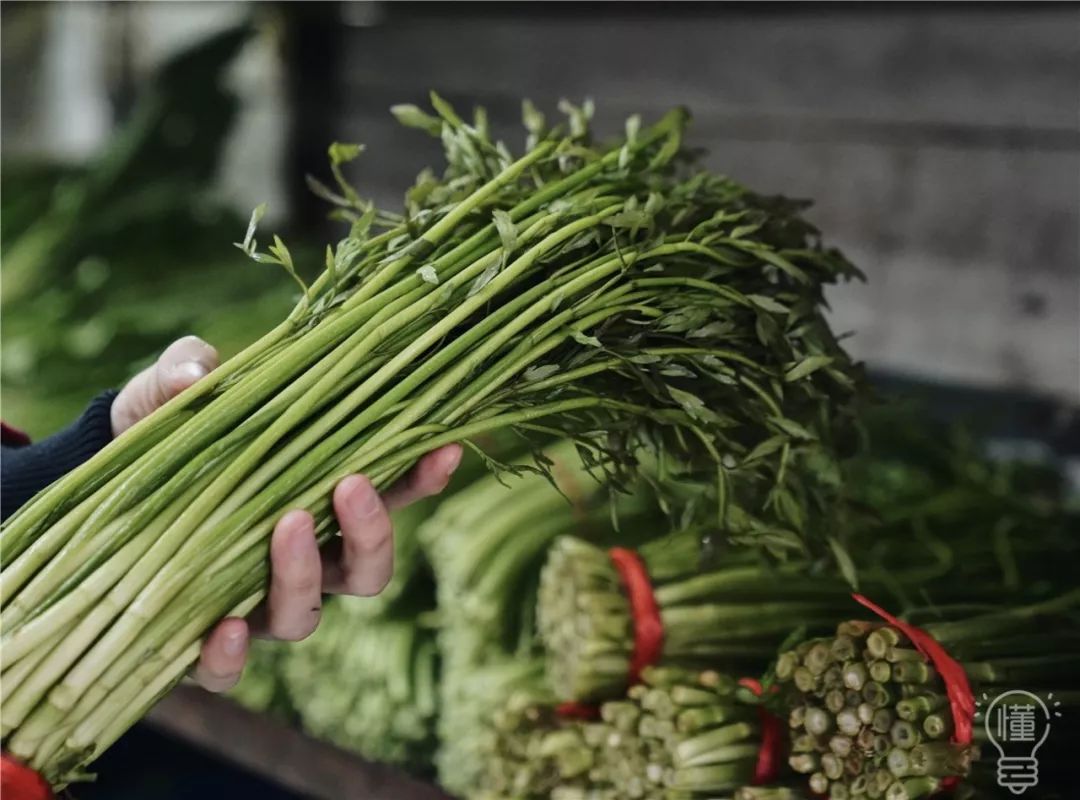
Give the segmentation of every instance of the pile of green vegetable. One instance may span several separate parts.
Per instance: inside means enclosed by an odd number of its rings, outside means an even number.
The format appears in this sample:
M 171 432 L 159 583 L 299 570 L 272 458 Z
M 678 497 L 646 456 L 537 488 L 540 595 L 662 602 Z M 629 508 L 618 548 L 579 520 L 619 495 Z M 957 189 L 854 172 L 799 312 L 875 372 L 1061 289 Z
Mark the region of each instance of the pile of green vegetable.
M 543 680 L 534 628 L 536 585 L 539 568 L 552 540 L 569 531 L 584 533 L 602 527 L 594 498 L 600 487 L 575 463 L 573 446 L 563 444 L 543 452 L 565 494 L 538 474 L 495 474 L 482 477 L 445 499 L 421 528 L 419 536 L 436 578 L 439 626 L 438 641 L 442 659 L 440 731 L 441 746 L 437 758 L 440 782 L 451 791 L 465 793 L 477 786 L 485 767 L 491 732 L 487 721 L 511 692 Z
M 382 762 L 407 765 L 422 771 L 432 761 L 437 705 L 438 665 L 434 633 L 411 620 L 372 619 L 363 613 L 353 613 L 357 600 L 345 598 L 325 604 L 320 632 L 292 648 L 283 664 L 284 681 L 304 728 L 317 737 Z
M 823 317 L 824 287 L 859 274 L 802 217 L 803 204 L 761 195 L 699 169 L 682 144 L 686 113 L 674 111 L 649 128 L 631 117 L 619 142 L 601 146 L 590 132 L 591 106 L 563 105 L 566 121 L 553 125 L 526 103 L 527 144 L 519 158 L 492 138 L 482 109 L 467 120 L 434 95 L 434 116 L 408 105 L 394 109 L 401 122 L 441 138 L 447 167 L 422 171 L 399 213 L 374 208 L 343 176 L 363 148 L 337 143 L 330 148 L 332 185 L 312 184 L 350 229 L 326 251 L 318 278 L 276 235 L 265 253 L 258 246 L 259 208 L 238 247 L 252 259 L 287 270 L 302 294 L 289 316 L 237 356 L 34 499 L 0 530 L 0 665 L 3 748 L 61 787 L 84 777 L 87 766 L 187 671 L 214 621 L 253 609 L 266 590 L 269 531 L 286 508 L 309 509 L 323 543 L 338 534 L 328 497 L 341 476 L 361 471 L 386 488 L 431 448 L 463 440 L 494 475 L 465 474 L 446 497 L 418 505 L 397 518 L 395 579 L 380 599 L 329 601 L 318 633 L 299 646 L 262 648 L 236 697 L 296 720 L 309 732 L 362 754 L 437 775 L 446 788 L 467 797 L 787 800 L 807 790 L 832 797 L 924 797 L 950 776 L 986 781 L 976 749 L 954 746 L 940 678 L 896 628 L 849 621 L 830 639 L 806 639 L 851 616 L 851 585 L 907 614 L 961 659 L 978 690 L 996 691 L 1014 677 L 1065 696 L 1080 650 L 1072 633 L 1045 633 L 1035 653 L 1021 652 L 1019 633 L 1037 611 L 1076 621 L 1067 558 L 1078 546 L 1054 471 L 994 464 L 961 442 L 861 413 L 859 368 L 843 352 Z M 607 551 L 612 545 L 637 549 L 664 629 L 657 662 L 632 672 L 637 633 L 625 578 Z M 778 786 L 750 786 L 761 751 L 762 701 L 790 717 L 790 770 Z M 56 213 L 16 251 L 18 297 L 33 253 L 55 255 L 84 219 Z M 738 676 L 773 674 L 781 690 L 758 701 L 720 670 Z M 859 420 L 869 419 L 874 448 L 851 460 Z M 108 199 L 116 185 L 92 177 L 84 197 Z M 774 656 L 797 627 L 804 642 Z
M 1070 682 L 1080 668 L 1080 636 L 1076 634 L 1080 610 L 1080 592 L 1074 590 L 1046 602 L 974 614 L 938 608 L 937 612 L 954 618 L 922 624 L 920 628 L 959 662 L 970 686 L 969 708 L 947 692 L 945 665 L 929 659 L 921 642 L 913 641 L 902 630 L 879 621 L 857 620 L 840 624 L 834 637 L 808 640 L 779 656 L 774 670 L 779 684 L 787 689 L 785 702 L 790 710 L 790 767 L 806 776 L 810 791 L 833 798 L 861 797 L 912 800 L 935 794 L 951 780 L 963 779 L 975 787 L 990 788 L 997 778 L 986 755 L 986 729 L 975 717 L 977 697 L 988 707 L 994 698 L 1020 688 L 1049 697 L 1069 714 L 1080 701 Z M 971 741 L 956 741 L 957 712 L 973 723 Z M 1042 754 L 1044 771 L 1054 759 Z
M 725 559 L 725 567 L 703 571 L 699 566 L 700 531 L 691 530 L 645 543 L 638 551 L 647 571 L 663 630 L 662 645 L 656 663 L 687 668 L 719 667 L 742 670 L 742 674 L 759 674 L 773 657 L 779 642 L 796 627 L 827 628 L 850 607 L 849 588 L 837 576 L 809 574 L 808 564 L 795 561 L 774 567 L 746 555 L 734 554 Z M 542 575 L 538 609 L 540 631 L 548 661 L 549 676 L 557 696 L 563 700 L 597 701 L 616 696 L 627 687 L 635 641 L 635 621 L 623 579 L 605 549 L 571 537 L 563 537 L 553 545 Z

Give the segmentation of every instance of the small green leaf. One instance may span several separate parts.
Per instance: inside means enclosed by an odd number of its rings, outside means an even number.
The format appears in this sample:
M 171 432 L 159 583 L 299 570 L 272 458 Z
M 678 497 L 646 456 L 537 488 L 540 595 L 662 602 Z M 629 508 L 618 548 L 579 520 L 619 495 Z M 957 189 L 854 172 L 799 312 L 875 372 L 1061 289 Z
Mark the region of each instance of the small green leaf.
M 491 265 L 484 270 L 484 272 L 475 279 L 469 290 L 468 297 L 472 297 L 481 291 L 498 275 L 501 265 L 499 262 Z M 450 288 L 449 283 L 447 288 Z
M 691 393 L 668 385 L 667 390 L 670 395 L 688 415 L 695 419 L 704 419 L 710 416 L 702 399 Z
M 347 207 L 350 205 L 347 199 L 336 193 L 323 183 L 309 174 L 305 176 L 305 181 L 310 191 L 318 197 L 335 205 Z
M 755 294 L 750 294 L 746 296 L 755 306 L 770 313 L 787 314 L 790 310 L 785 306 L 772 298 L 765 295 Z
M 627 142 L 631 145 L 635 143 L 641 127 L 641 119 L 640 115 L 634 114 L 627 119 L 625 125 L 625 130 Z
M 331 162 L 331 171 L 339 188 L 342 192 L 347 205 L 352 206 L 358 206 L 361 202 L 357 192 L 345 178 L 340 166 L 357 158 L 364 151 L 364 145 L 356 144 L 335 142 L 329 146 L 328 151 Z
M 604 224 L 610 225 L 611 227 L 618 228 L 636 229 L 648 224 L 650 217 L 642 210 L 632 210 L 619 212 L 608 217 L 603 220 Z
M 362 239 L 351 236 L 340 241 L 337 246 L 334 257 L 335 265 L 335 272 L 342 273 L 349 269 L 363 248 L 363 241 Z
M 530 100 L 526 99 L 522 103 L 522 119 L 524 127 L 531 133 L 538 135 L 543 132 L 545 124 L 545 117 L 543 113 L 538 110 Z
M 499 235 L 504 252 L 504 256 L 508 255 L 515 250 L 517 243 L 517 229 L 509 214 L 503 210 L 497 209 L 493 211 L 493 220 Z
M 673 127 L 661 147 L 653 157 L 648 165 L 650 170 L 662 168 L 666 164 L 681 150 L 683 128 L 681 124 Z
M 431 265 L 425 265 L 416 270 L 417 273 L 424 282 L 434 285 L 439 285 L 439 280 L 435 268 Z
M 733 328 L 732 323 L 716 321 L 690 331 L 686 334 L 688 338 L 720 338 L 729 335 Z
M 430 91 L 430 100 L 433 107 L 440 116 L 454 127 L 460 127 L 464 125 L 463 120 L 458 115 L 451 104 L 434 91 Z
M 364 145 L 355 143 L 348 143 L 334 142 L 328 147 L 328 152 L 332 165 L 336 166 L 353 161 L 365 150 Z
M 548 364 L 546 365 L 535 365 L 527 369 L 523 375 L 524 380 L 528 382 L 535 382 L 552 376 L 560 372 L 560 366 L 556 364 Z
M 748 234 L 758 231 L 763 226 L 760 224 L 749 224 L 735 227 L 729 235 L 733 239 L 738 239 Z
M 335 254 L 332 247 L 328 244 L 326 248 L 325 259 L 325 266 L 330 278 L 331 285 L 336 286 L 337 284 L 337 275 Z
M 696 374 L 684 366 L 677 364 L 671 364 L 660 369 L 660 374 L 670 377 L 674 377 L 697 378 Z
M 376 210 L 373 204 L 352 225 L 350 231 L 350 238 L 354 239 L 362 243 L 365 240 L 376 215 Z
M 788 437 L 781 435 L 775 435 L 757 444 L 743 460 L 744 464 L 757 460 L 773 453 L 781 449 L 788 442 Z
M 784 376 L 785 382 L 795 382 L 811 374 L 815 371 L 832 363 L 833 359 L 831 357 L 822 355 L 808 356 L 786 372 Z
M 475 106 L 473 113 L 473 128 L 478 136 L 483 139 L 487 139 L 489 132 L 489 123 L 487 111 L 483 106 Z
M 784 417 L 774 416 L 769 418 L 769 422 L 789 435 L 798 439 L 813 441 L 817 438 L 811 432 L 801 425 L 793 420 Z
M 570 335 L 573 340 L 578 343 L 584 345 L 598 348 L 603 346 L 601 343 L 596 337 L 588 335 L 581 331 L 577 330 L 571 330 Z
M 441 134 L 442 123 L 439 119 L 422 111 L 419 107 L 411 104 L 400 104 L 391 107 L 391 112 L 398 122 L 406 127 L 422 130 L 433 136 L 437 137 Z
M 255 207 L 250 218 L 246 233 L 242 243 L 233 243 L 239 248 L 250 256 L 253 256 L 256 244 L 254 238 L 258 224 L 265 214 L 267 207 L 267 203 L 262 203 Z
M 793 525 L 796 530 L 804 530 L 805 524 L 803 510 L 790 491 L 785 488 L 778 488 L 773 495 L 777 509 L 782 517 L 787 521 Z
M 281 264 L 291 270 L 294 266 L 291 254 L 284 243 L 277 234 L 273 236 L 274 242 L 270 247 L 269 250 L 278 260 Z
M 856 567 L 854 562 L 847 550 L 835 537 L 829 536 L 827 540 L 841 573 L 844 578 L 853 588 L 858 589 L 858 579 Z

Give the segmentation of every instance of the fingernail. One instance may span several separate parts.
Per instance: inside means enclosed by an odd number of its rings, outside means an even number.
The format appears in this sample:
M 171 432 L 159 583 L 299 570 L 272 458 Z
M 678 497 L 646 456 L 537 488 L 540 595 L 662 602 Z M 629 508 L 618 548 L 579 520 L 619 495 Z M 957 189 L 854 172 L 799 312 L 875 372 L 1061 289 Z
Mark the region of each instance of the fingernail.
M 195 361 L 186 361 L 180 363 L 173 367 L 173 372 L 176 377 L 190 383 L 200 380 L 208 374 L 207 368 L 199 362 Z
M 353 515 L 358 518 L 365 518 L 370 517 L 377 513 L 380 507 L 381 502 L 377 494 L 371 484 L 365 482 L 365 486 L 363 490 L 353 492 L 349 496 L 349 508 Z
M 226 636 L 223 645 L 223 650 L 226 655 L 231 656 L 238 656 L 242 654 L 245 646 L 245 637 L 242 632 L 232 632 Z

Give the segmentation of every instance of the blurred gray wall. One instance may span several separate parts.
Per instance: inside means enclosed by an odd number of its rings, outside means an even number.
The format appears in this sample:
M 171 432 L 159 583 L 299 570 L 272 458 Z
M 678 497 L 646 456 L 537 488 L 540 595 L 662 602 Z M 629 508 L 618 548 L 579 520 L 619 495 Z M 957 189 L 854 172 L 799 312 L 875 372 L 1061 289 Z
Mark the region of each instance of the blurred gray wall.
M 522 6 L 418 9 L 391 4 L 380 24 L 347 29 L 344 50 L 345 91 L 338 136 L 368 143 L 370 155 L 359 171 L 365 190 L 389 202 L 418 170 L 417 149 L 434 159 L 422 136 L 397 130 L 384 110 L 394 102 L 421 102 L 431 87 L 456 102 L 485 104 L 492 117 L 517 123 L 522 95 L 552 110 L 559 97 L 596 99 L 601 128 L 616 134 L 627 114 L 655 116 L 676 103 L 690 106 L 695 118 L 689 141 L 709 149 L 708 165 L 760 190 L 814 198 L 813 220 L 866 271 L 869 280 L 831 293 L 837 327 L 857 331 L 849 346 L 874 366 L 927 378 L 1048 393 L 1075 403 L 1080 397 L 1080 130 L 1080 12 L 1076 7 L 866 6 L 731 8 L 702 4 L 670 8 L 603 5 L 583 12 Z
M 558 98 L 595 98 L 600 131 L 616 134 L 627 114 L 655 116 L 674 104 L 687 104 L 695 115 L 689 141 L 707 149 L 710 168 L 728 173 L 758 190 L 814 198 L 811 218 L 867 272 L 868 283 L 839 288 L 831 294 L 836 327 L 857 332 L 849 347 L 876 368 L 929 379 L 1046 394 L 1075 405 L 1080 399 L 1080 11 L 1069 5 L 729 6 L 706 4 L 412 4 L 310 3 L 292 17 L 314 17 L 336 64 L 328 75 L 281 66 L 271 35 L 253 47 L 234 77 L 247 105 L 222 177 L 223 191 L 245 209 L 264 199 L 281 209 L 295 162 L 285 162 L 289 131 L 316 151 L 332 139 L 362 141 L 370 148 L 355 173 L 364 193 L 394 205 L 423 164 L 439 165 L 438 147 L 418 133 L 397 129 L 386 109 L 397 102 L 422 102 L 431 87 L 462 106 L 482 103 L 513 146 L 520 146 L 519 101 L 526 95 L 553 114 Z M 4 14 L 3 154 L 44 147 L 72 157 L 93 150 L 109 128 L 88 99 L 95 75 L 106 73 L 116 56 L 98 17 L 125 6 L 135 71 L 144 71 L 187 38 L 233 22 L 253 7 L 243 3 L 44 4 L 56 18 L 37 40 L 12 35 Z M 11 74 L 12 54 L 22 48 L 42 55 L 36 69 Z M 322 51 L 318 37 L 307 50 Z

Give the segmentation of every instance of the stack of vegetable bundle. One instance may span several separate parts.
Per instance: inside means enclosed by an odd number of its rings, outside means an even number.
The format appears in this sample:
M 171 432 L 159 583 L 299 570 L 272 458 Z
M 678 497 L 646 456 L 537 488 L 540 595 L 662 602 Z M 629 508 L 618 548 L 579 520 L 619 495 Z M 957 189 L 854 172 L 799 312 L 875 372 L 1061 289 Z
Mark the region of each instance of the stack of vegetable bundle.
M 449 167 L 441 180 L 426 172 L 407 196 L 407 217 L 377 212 L 341 178 L 341 168 L 360 148 L 340 145 L 330 148 L 338 189 L 324 191 L 354 223 L 348 237 L 327 252 L 326 269 L 279 326 L 35 498 L 0 533 L 5 563 L 0 578 L 4 748 L 62 786 L 71 780 L 184 673 L 198 654 L 200 637 L 217 619 L 253 609 L 266 591 L 268 535 L 283 510 L 300 506 L 314 513 L 321 538 L 333 536 L 330 490 L 344 474 L 364 472 L 383 488 L 433 447 L 502 428 L 572 437 L 585 457 L 617 486 L 628 484 L 644 452 L 672 479 L 709 477 L 721 524 L 743 539 L 775 547 L 800 547 L 809 522 L 827 513 L 837 443 L 848 426 L 856 374 L 822 317 L 822 287 L 856 271 L 836 253 L 823 248 L 793 202 L 759 197 L 726 179 L 678 168 L 685 113 L 674 112 L 649 129 L 631 119 L 625 140 L 608 149 L 592 147 L 583 109 L 571 109 L 569 127 L 548 128 L 532 113 L 530 149 L 518 160 L 489 138 L 482 113 L 470 125 L 437 98 L 438 119 L 406 107 L 398 116 L 443 137 Z M 282 241 L 258 253 L 254 223 L 240 246 L 254 258 L 297 271 Z
M 601 751 L 607 736 L 606 726 L 601 723 L 585 722 L 560 716 L 549 693 L 540 689 L 522 690 L 511 693 L 503 706 L 496 711 L 490 723 L 492 728 L 491 749 L 486 755 L 486 770 L 481 797 L 537 798 L 611 800 L 616 797 L 606 775 Z
M 642 671 L 642 683 L 628 689 L 627 700 L 607 702 L 601 708 L 602 719 L 614 730 L 605 753 L 608 774 L 620 798 L 704 798 L 730 792 L 753 781 L 762 744 L 758 707 L 731 677 L 712 671 L 697 672 L 665 667 L 650 667 Z
M 765 668 L 782 640 L 798 626 L 827 629 L 850 604 L 847 587 L 838 577 L 809 575 L 806 563 L 797 562 L 775 566 L 731 553 L 724 568 L 698 571 L 700 534 L 694 530 L 645 543 L 639 550 L 659 613 L 659 646 L 652 663 L 689 668 L 720 667 L 755 675 Z M 564 700 L 603 700 L 620 694 L 632 679 L 631 666 L 638 636 L 627 584 L 606 551 L 580 539 L 562 537 L 552 548 L 542 574 L 537 620 L 547 656 L 549 676 L 557 696 Z
M 303 728 L 313 735 L 374 760 L 425 770 L 432 761 L 437 705 L 438 662 L 434 633 L 411 620 L 375 619 L 356 607 L 364 602 L 358 598 L 338 598 L 324 604 L 324 619 L 317 634 L 288 648 L 281 673 Z
M 436 761 L 440 784 L 449 791 L 466 798 L 485 797 L 486 777 L 492 755 L 496 748 L 497 733 L 494 721 L 499 709 L 518 691 L 535 692 L 542 690 L 544 684 L 543 663 L 534 657 L 492 657 L 470 668 L 444 670 L 439 695 L 441 704 L 438 728 L 440 741 Z
M 418 533 L 436 577 L 439 623 L 438 643 L 442 659 L 439 770 L 441 784 L 463 795 L 480 788 L 492 737 L 491 718 L 510 692 L 540 684 L 543 676 L 542 665 L 537 660 L 533 618 L 538 570 L 551 540 L 569 530 L 587 534 L 602 518 L 593 498 L 599 486 L 571 460 L 574 447 L 565 443 L 546 450 L 544 458 L 552 464 L 558 486 L 573 502 L 541 475 L 486 475 L 447 498 Z
M 927 591 L 937 601 L 944 595 L 998 602 L 1024 603 L 1046 598 L 1075 582 L 1072 565 L 1080 555 L 1080 540 L 1074 535 L 1080 520 L 1071 502 L 1064 471 L 1056 464 L 987 456 L 986 444 L 961 427 L 943 427 L 928 414 L 894 402 L 863 414 L 870 447 L 844 464 L 848 501 L 838 508 L 849 510 L 862 509 L 852 547 L 861 577 L 879 580 L 906 607 L 925 605 Z
M 974 719 L 977 697 L 986 705 L 996 696 L 1021 687 L 1068 705 L 1077 705 L 1080 698 L 1068 688 L 1080 665 L 1080 636 L 1076 635 L 1080 593 L 1076 589 L 1052 600 L 974 615 L 957 612 L 953 620 L 929 623 L 913 629 L 903 622 L 853 621 L 840 624 L 834 637 L 809 640 L 780 656 L 775 668 L 776 679 L 787 689 L 786 702 L 790 712 L 790 767 L 807 775 L 810 791 L 835 798 L 860 797 L 912 800 L 931 795 L 952 781 L 965 777 L 977 785 L 994 782 L 989 760 L 979 761 L 986 729 Z M 1043 634 L 1031 634 L 1033 627 L 1043 628 Z
M 613 800 L 617 798 L 703 798 L 731 792 L 753 779 L 762 745 L 759 727 L 759 709 L 732 679 L 712 671 L 696 672 L 672 668 L 646 668 L 642 682 L 621 699 L 602 704 L 597 719 L 580 719 L 581 709 L 555 705 L 550 694 L 538 687 L 513 693 L 493 717 L 494 736 L 481 797 L 556 798 L 563 800 Z M 772 796 L 750 788 L 748 797 Z

